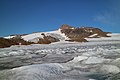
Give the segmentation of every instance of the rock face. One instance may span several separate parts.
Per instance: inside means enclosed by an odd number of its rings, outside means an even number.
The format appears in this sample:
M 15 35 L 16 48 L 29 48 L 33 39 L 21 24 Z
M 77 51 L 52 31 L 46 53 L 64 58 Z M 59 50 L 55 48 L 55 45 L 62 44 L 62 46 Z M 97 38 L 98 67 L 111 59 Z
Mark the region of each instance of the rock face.
M 66 29 L 73 29 L 73 27 L 66 24 L 63 25 L 59 28 L 63 30 Z
M 15 37 L 10 39 L 0 38 L 0 48 L 10 47 L 12 45 L 22 45 L 20 44 L 25 45 L 33 44 L 33 42 L 29 42 L 17 37 Z
M 93 38 L 104 37 L 108 37 L 107 34 L 109 32 L 104 32 L 100 29 L 99 28 L 87 27 L 75 28 L 68 25 L 62 25 L 61 28 L 60 27 L 62 33 L 66 33 L 64 34 L 72 40 L 70 41 L 84 42 L 88 41 L 83 38 L 86 38 L 90 37 Z
M 10 46 L 14 44 L 14 42 L 8 39 L 0 38 L 0 48 L 10 47 Z
M 39 39 L 38 43 L 41 44 L 50 44 L 50 43 L 59 41 L 59 39 L 53 38 L 55 37 L 47 36 L 43 33 L 42 35 L 45 37 Z

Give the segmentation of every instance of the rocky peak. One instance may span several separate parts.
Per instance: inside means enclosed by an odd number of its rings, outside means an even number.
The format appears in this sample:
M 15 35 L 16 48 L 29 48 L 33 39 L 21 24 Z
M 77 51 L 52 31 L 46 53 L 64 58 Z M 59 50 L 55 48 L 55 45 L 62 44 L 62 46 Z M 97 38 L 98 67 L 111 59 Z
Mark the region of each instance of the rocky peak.
M 59 28 L 63 30 L 66 29 L 72 29 L 73 27 L 66 24 L 64 24 Z
M 83 26 L 79 28 L 75 28 L 68 25 L 63 25 L 61 26 L 61 32 L 64 33 L 66 36 L 69 37 L 72 41 L 76 41 L 76 40 L 82 42 L 82 41 L 84 42 L 84 41 L 86 41 L 86 40 L 84 40 L 84 38 L 88 38 L 88 37 L 94 37 L 94 38 L 97 38 L 97 37 L 109 37 L 107 36 L 107 32 L 103 32 L 101 29 L 98 28 L 94 28 L 94 27 L 83 27 Z M 95 33 L 96 35 L 94 35 Z M 93 35 L 94 35 L 94 36 Z

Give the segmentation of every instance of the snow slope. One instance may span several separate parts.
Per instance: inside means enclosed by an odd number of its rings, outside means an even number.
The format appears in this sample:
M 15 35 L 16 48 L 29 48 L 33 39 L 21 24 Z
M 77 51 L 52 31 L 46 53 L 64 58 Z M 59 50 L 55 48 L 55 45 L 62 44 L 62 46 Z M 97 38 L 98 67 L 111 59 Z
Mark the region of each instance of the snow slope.
M 22 37 L 23 39 L 27 41 L 36 42 L 37 43 L 39 39 L 39 38 L 43 38 L 43 35 L 40 34 L 44 33 L 46 36 L 50 36 L 58 39 L 61 41 L 70 39 L 67 37 L 66 37 L 64 33 L 61 33 L 61 29 L 59 29 L 55 31 L 43 32 L 34 33 L 23 36 Z

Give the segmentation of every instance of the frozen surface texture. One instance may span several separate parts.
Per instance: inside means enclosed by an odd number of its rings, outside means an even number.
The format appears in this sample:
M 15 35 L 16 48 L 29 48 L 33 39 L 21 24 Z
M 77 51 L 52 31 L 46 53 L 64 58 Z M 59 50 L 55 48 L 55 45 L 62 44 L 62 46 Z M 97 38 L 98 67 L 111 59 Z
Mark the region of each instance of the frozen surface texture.
M 0 48 L 0 80 L 119 80 L 120 66 L 120 41 L 118 40 L 107 40 L 103 41 L 97 40 L 96 41 L 92 41 L 83 43 L 71 42 L 59 42 L 52 44 L 34 44 L 25 46 L 23 45 L 16 46 L 12 46 L 8 48 Z

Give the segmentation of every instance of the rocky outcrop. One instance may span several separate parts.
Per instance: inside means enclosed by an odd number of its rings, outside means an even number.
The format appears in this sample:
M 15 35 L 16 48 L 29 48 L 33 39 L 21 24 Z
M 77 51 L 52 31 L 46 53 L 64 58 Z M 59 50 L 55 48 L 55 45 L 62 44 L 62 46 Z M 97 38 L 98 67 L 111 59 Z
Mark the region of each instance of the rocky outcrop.
M 14 42 L 8 39 L 0 38 L 0 48 L 10 47 L 11 45 L 16 44 Z
M 10 40 L 14 42 L 15 44 L 14 45 L 27 45 L 35 43 L 33 42 L 26 41 L 21 38 L 21 36 L 17 36 L 10 39 Z M 20 43 L 21 44 L 19 44 L 19 43 Z
M 63 30 L 66 29 L 71 29 L 75 28 L 66 24 L 63 25 L 59 28 Z
M 0 38 L 0 48 L 10 47 L 12 45 L 26 45 L 33 44 L 33 42 L 29 42 L 17 37 L 15 37 L 10 39 Z
M 96 37 L 109 37 L 107 36 L 108 32 L 104 32 L 100 29 L 99 28 L 87 27 L 83 27 L 79 28 L 82 29 L 87 33 L 89 34 L 88 38 L 90 35 L 97 34 Z
M 78 28 L 72 27 L 68 25 L 62 25 L 60 29 L 61 29 L 61 32 L 65 34 L 65 35 L 71 39 L 70 41 L 84 42 L 88 41 L 84 39 L 87 38 L 89 37 L 92 38 L 104 37 L 108 37 L 107 34 L 109 32 L 104 32 L 100 29 L 99 28 L 87 27 L 82 27 Z
M 40 37 L 38 43 L 41 44 L 50 44 L 50 43 L 59 41 L 60 40 L 50 36 L 47 36 L 43 33 L 41 34 L 45 37 L 41 38 Z

